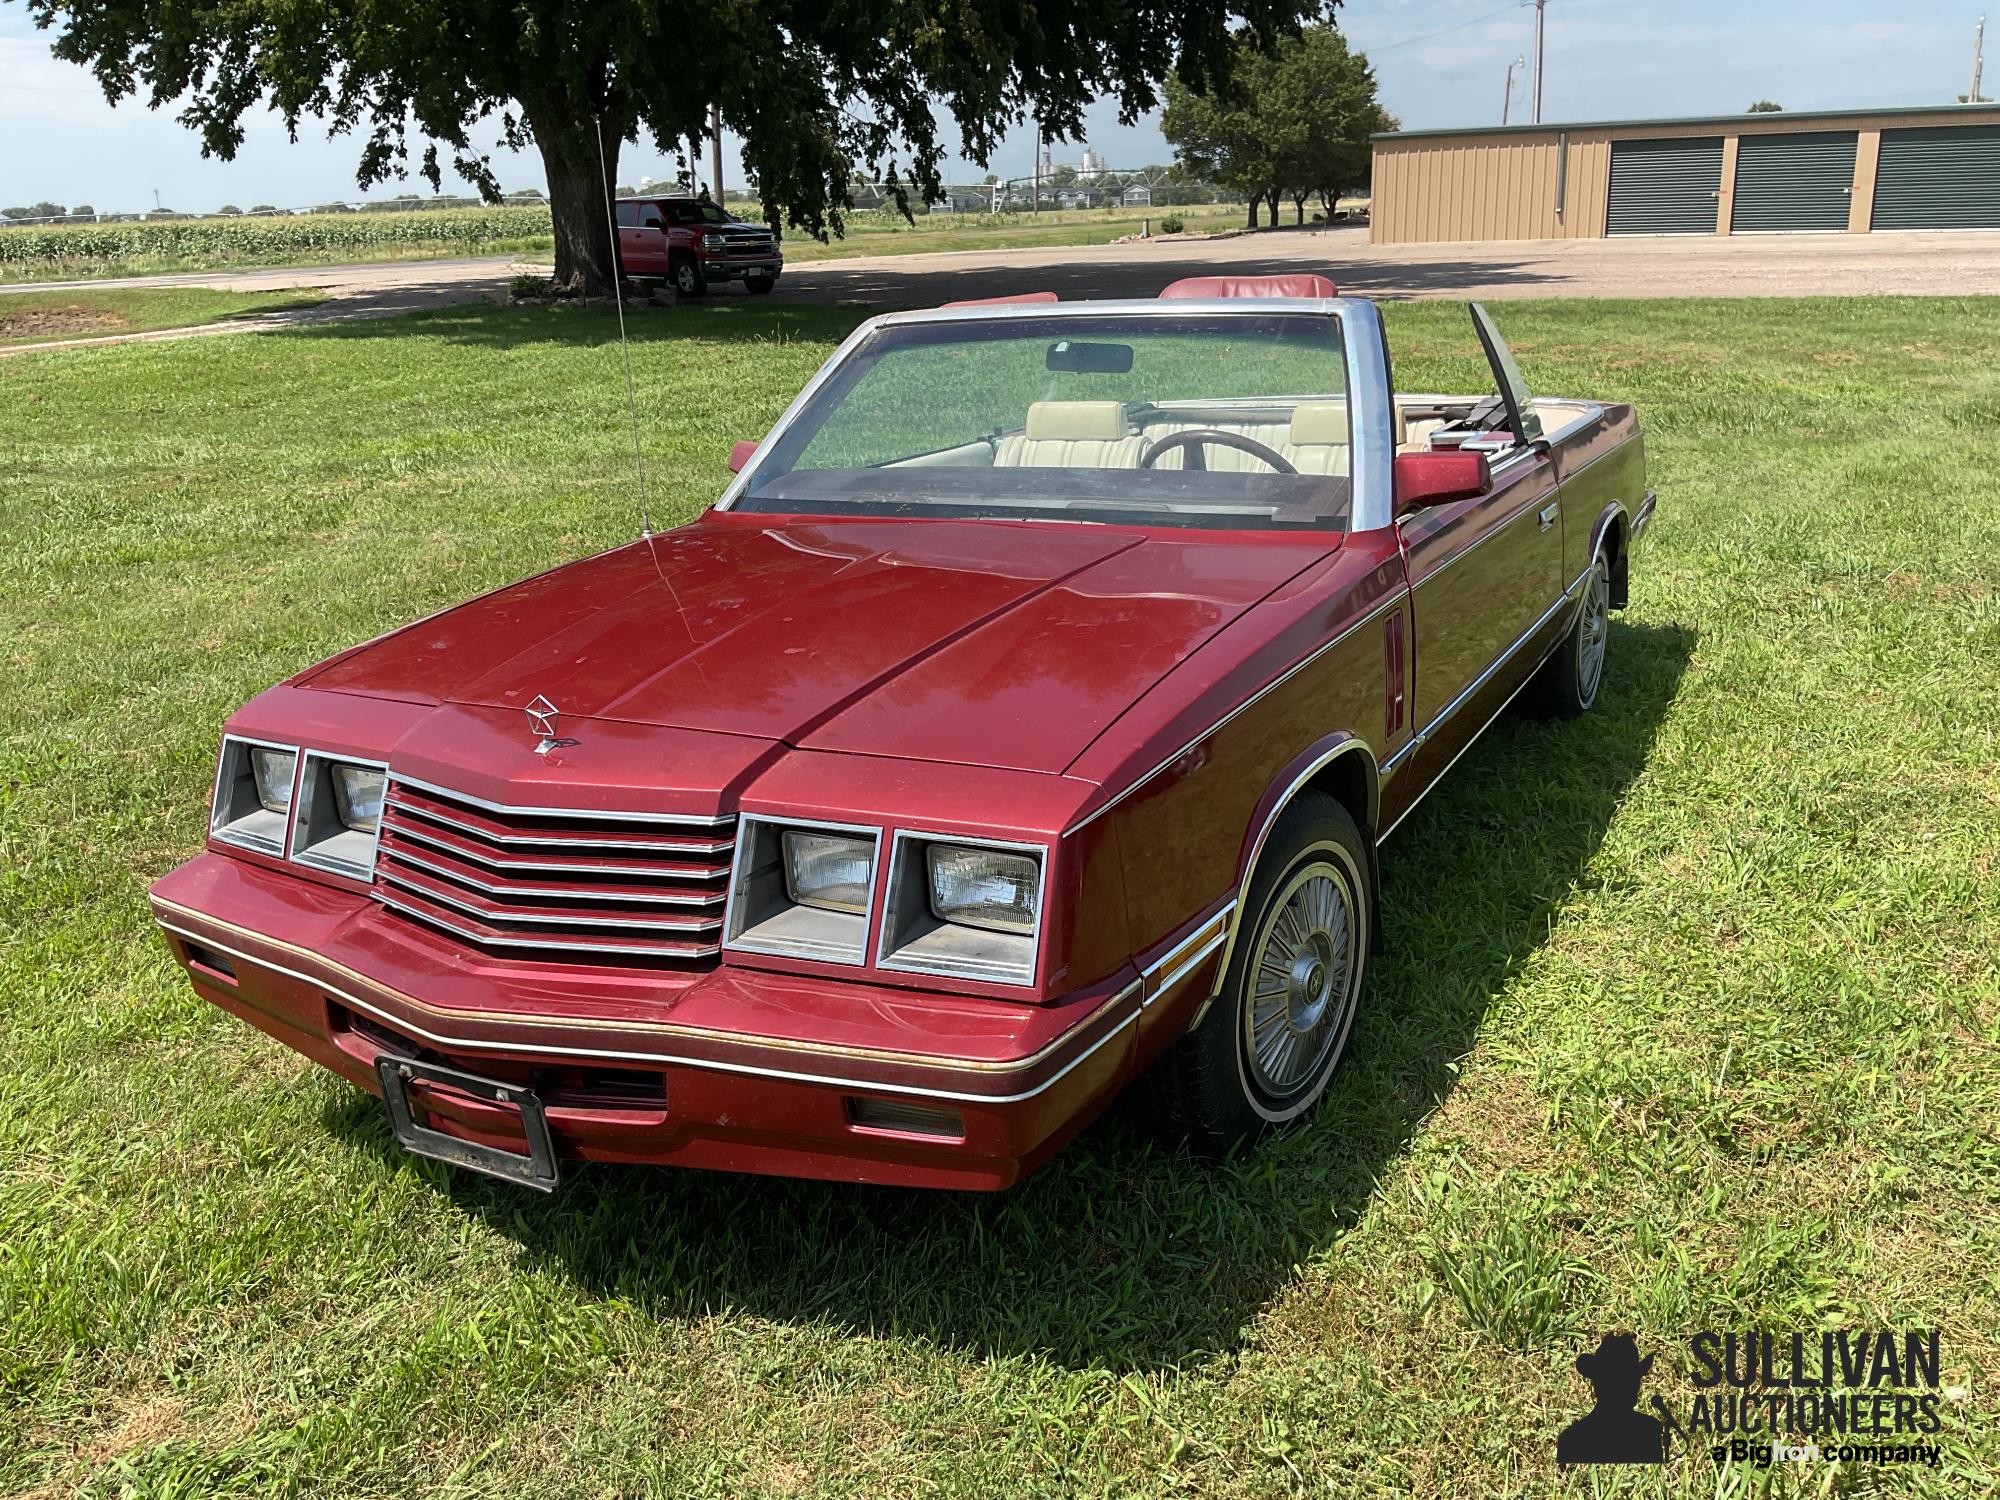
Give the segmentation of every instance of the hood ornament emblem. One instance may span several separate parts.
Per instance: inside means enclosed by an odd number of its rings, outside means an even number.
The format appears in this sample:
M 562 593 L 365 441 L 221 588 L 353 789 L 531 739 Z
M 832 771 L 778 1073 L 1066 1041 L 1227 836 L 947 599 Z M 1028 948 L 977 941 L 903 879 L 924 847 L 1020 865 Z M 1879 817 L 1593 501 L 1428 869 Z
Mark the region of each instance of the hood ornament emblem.
M 547 755 L 551 749 L 576 743 L 572 740 L 558 738 L 557 727 L 561 712 L 554 703 L 539 693 L 524 709 L 530 723 L 531 731 L 540 738 L 534 750 L 537 755 Z

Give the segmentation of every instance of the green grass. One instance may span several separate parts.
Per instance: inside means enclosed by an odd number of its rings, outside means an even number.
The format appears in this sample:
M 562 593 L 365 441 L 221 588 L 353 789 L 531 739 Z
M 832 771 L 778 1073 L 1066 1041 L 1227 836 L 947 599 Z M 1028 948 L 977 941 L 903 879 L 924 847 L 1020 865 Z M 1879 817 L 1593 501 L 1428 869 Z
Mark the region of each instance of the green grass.
M 0 1490 L 99 1495 L 1368 1495 L 1992 1493 L 2000 1486 L 2000 966 L 2000 508 L 2000 300 L 1508 304 L 1502 320 L 1537 388 L 1638 402 L 1663 506 L 1592 715 L 1568 726 L 1501 721 L 1384 852 L 1386 943 L 1346 1069 L 1311 1125 L 1225 1167 L 1187 1160 L 1122 1109 L 1012 1195 L 978 1200 L 664 1171 L 588 1169 L 551 1200 L 449 1176 L 394 1153 L 374 1103 L 190 996 L 149 925 L 143 886 L 198 847 L 219 721 L 241 699 L 345 643 L 636 531 L 617 351 L 600 314 L 475 308 L 295 333 L 26 356 L 0 364 L 0 662 Z M 1704 1457 L 1659 1473 L 1556 1473 L 1554 1436 L 1587 1402 L 1572 1359 L 1601 1330 L 1635 1327 L 1668 1376 L 1696 1328 L 1939 1327 L 1949 1388 L 1941 1472 L 1718 1473 Z M 657 509 L 682 520 L 719 492 L 731 440 L 760 433 L 855 314 L 713 303 L 638 319 L 634 352 Z M 1461 309 L 1416 303 L 1388 308 L 1402 385 L 1449 391 L 1481 378 Z
M 86 292 L 12 292 L 0 297 L 0 347 L 16 346 L 196 326 L 314 305 L 324 298 L 310 289 L 241 293 L 177 287 L 154 289 L 110 289 Z
M 801 235 L 788 236 L 783 245 L 787 263 L 904 253 L 925 253 L 1106 244 L 1123 237 L 1140 234 L 1147 225 L 1158 235 L 1163 217 L 1179 216 L 1190 234 L 1242 228 L 1246 212 L 1244 205 L 1063 210 L 976 215 L 918 215 L 912 225 L 893 212 L 855 214 L 848 217 L 843 237 L 822 243 Z

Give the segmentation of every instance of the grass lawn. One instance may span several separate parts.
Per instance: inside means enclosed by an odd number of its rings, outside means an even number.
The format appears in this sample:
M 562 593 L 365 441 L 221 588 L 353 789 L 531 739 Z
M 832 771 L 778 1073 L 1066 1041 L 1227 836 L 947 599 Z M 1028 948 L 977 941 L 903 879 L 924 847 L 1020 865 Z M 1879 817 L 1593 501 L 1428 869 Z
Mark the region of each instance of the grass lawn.
M 990 215 L 917 215 L 914 225 L 890 211 L 849 216 L 844 237 L 821 243 L 801 235 L 787 236 L 783 247 L 788 264 L 878 255 L 1105 244 L 1125 236 L 1140 234 L 1148 225 L 1156 236 L 1165 217 L 1180 217 L 1188 234 L 1243 228 L 1247 209 L 1240 205 L 1068 210 Z M 1292 222 L 1288 210 L 1283 223 Z
M 1159 1143 L 1123 1108 L 1011 1195 L 974 1199 L 658 1171 L 587 1169 L 550 1200 L 448 1175 L 395 1154 L 375 1103 L 191 997 L 149 924 L 143 886 L 199 847 L 220 721 L 239 700 L 346 643 L 636 532 L 619 363 L 607 315 L 472 308 L 298 332 L 30 356 L 0 363 L 0 654 L 0 1491 L 105 1495 L 1055 1495 L 1994 1494 L 2000 1481 L 2000 519 L 2000 300 L 1507 303 L 1501 320 L 1538 389 L 1637 401 L 1663 506 L 1591 716 L 1567 726 L 1500 721 L 1384 851 L 1386 943 L 1347 1066 L 1312 1123 L 1235 1165 L 1202 1165 Z M 1589 1404 L 1572 1360 L 1600 1331 L 1631 1328 L 1659 1359 L 1649 1389 L 1686 1393 L 1688 1332 L 1828 1327 L 1939 1328 L 1943 1355 L 1943 1466 L 1776 1475 L 1689 1458 L 1664 1471 L 1554 1470 L 1555 1433 Z M 646 314 L 633 328 L 656 512 L 684 519 L 720 491 L 731 440 L 759 435 L 855 315 L 724 302 Z M 1461 308 L 1389 306 L 1400 384 L 1449 391 L 1482 379 Z
M 0 294 L 0 347 L 15 346 L 193 326 L 308 306 L 323 300 L 320 293 L 307 289 L 246 293 L 175 287 L 155 289 L 107 289 L 99 291 L 25 292 Z

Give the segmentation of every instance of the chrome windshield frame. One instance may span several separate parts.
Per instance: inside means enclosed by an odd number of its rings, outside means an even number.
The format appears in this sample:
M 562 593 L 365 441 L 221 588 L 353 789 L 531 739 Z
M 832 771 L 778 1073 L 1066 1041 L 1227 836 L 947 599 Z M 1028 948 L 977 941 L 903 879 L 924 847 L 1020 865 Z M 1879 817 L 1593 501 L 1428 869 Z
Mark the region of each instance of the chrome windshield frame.
M 1364 298 L 1243 298 L 1119 300 L 977 305 L 890 313 L 869 319 L 848 336 L 796 396 L 716 502 L 717 511 L 730 511 L 752 482 L 779 438 L 848 360 L 881 330 L 920 324 L 1027 321 L 1069 318 L 1309 315 L 1334 318 L 1340 326 L 1350 420 L 1352 498 L 1348 531 L 1374 530 L 1390 525 L 1394 445 L 1387 361 L 1379 310 Z

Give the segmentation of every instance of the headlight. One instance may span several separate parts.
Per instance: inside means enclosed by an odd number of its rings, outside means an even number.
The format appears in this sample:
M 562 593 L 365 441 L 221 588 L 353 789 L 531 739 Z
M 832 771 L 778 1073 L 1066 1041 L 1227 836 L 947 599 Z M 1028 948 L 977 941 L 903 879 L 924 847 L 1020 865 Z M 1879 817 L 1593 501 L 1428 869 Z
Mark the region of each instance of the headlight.
M 931 844 L 926 849 L 932 910 L 940 920 L 992 931 L 1033 934 L 1039 902 L 1039 864 L 1030 856 L 993 849 Z
M 291 804 L 297 759 L 297 751 L 254 745 L 249 751 L 258 801 L 265 810 L 281 815 L 288 813 Z
M 870 828 L 745 816 L 740 819 L 725 925 L 725 946 L 738 950 L 852 965 L 864 964 L 880 833 Z
M 285 853 L 289 810 L 292 802 L 298 752 L 291 747 L 253 742 L 233 736 L 223 737 L 212 806 L 210 834 L 218 840 L 269 855 L 281 856 Z
M 308 751 L 304 757 L 291 855 L 294 860 L 353 879 L 367 881 L 373 878 L 378 833 L 386 788 L 386 766 Z
M 873 868 L 873 841 L 864 839 L 788 829 L 782 835 L 785 883 L 790 898 L 798 904 L 827 910 L 860 914 L 867 911 Z
M 1047 854 L 1041 846 L 999 843 L 983 844 L 898 832 L 886 889 L 888 893 L 877 960 L 879 967 L 1023 986 L 1036 982 L 1041 906 Z
M 336 762 L 332 769 L 337 814 L 341 823 L 349 829 L 374 834 L 378 829 L 385 793 L 386 779 L 383 770 Z

